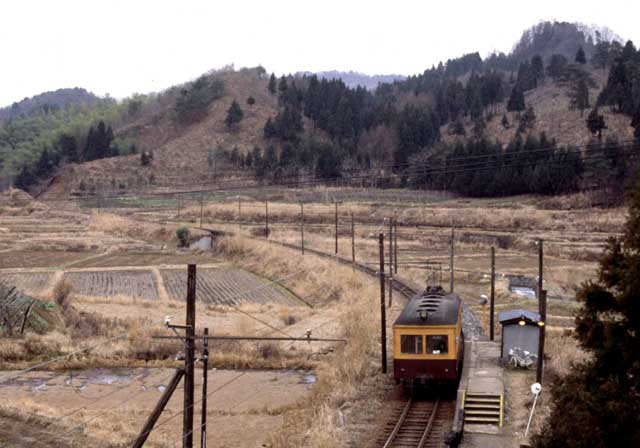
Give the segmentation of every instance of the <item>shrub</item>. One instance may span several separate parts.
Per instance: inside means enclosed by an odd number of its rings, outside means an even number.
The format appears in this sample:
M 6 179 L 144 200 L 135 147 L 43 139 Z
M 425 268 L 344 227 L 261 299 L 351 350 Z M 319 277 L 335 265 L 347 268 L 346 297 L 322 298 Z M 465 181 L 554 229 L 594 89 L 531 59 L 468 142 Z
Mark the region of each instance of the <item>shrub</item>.
M 62 279 L 56 283 L 53 289 L 53 296 L 54 302 L 64 310 L 66 310 L 70 305 L 70 300 L 72 289 L 72 284 L 65 279 Z
M 190 234 L 189 230 L 185 227 L 181 227 L 176 230 L 176 235 L 178 239 L 179 243 L 179 247 L 188 247 L 189 244 Z

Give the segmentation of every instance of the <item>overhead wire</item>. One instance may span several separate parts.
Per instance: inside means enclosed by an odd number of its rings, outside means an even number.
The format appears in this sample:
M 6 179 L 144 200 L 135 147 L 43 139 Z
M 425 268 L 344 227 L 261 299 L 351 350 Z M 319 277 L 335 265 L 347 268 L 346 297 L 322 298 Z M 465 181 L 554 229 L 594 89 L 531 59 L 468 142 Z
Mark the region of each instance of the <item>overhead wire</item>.
M 531 160 L 531 156 L 541 153 L 558 151 L 558 146 L 548 146 L 550 147 L 516 151 L 512 153 L 473 155 L 450 159 L 456 161 L 460 160 L 465 162 L 451 165 L 433 166 L 426 164 L 419 166 L 412 165 L 412 170 L 406 170 L 399 173 L 393 173 L 377 177 L 382 179 L 399 175 L 411 175 L 440 172 L 446 174 L 459 173 L 461 168 L 469 168 L 474 169 L 480 164 L 492 163 L 501 165 L 525 158 Z M 358 179 L 371 178 L 372 172 L 355 176 L 336 176 L 332 178 L 322 178 L 318 177 L 307 180 L 299 180 L 274 183 L 270 185 L 245 185 L 226 188 L 199 189 L 195 190 L 174 192 L 156 192 L 143 195 L 109 195 L 101 196 L 100 199 L 137 199 L 195 194 L 235 191 L 245 189 L 253 189 L 269 187 L 298 186 L 303 186 L 311 184 L 337 182 Z M 606 154 L 622 148 L 639 148 L 638 143 L 626 143 L 596 148 L 592 145 L 585 145 L 562 150 L 564 155 L 571 154 L 580 155 L 591 152 Z M 58 199 L 50 198 L 52 202 L 59 200 L 68 201 L 68 199 Z M 228 181 L 221 181 L 216 185 L 224 185 Z M 499 160 L 491 160 L 499 157 L 504 158 Z M 579 148 L 586 148 L 582 152 Z

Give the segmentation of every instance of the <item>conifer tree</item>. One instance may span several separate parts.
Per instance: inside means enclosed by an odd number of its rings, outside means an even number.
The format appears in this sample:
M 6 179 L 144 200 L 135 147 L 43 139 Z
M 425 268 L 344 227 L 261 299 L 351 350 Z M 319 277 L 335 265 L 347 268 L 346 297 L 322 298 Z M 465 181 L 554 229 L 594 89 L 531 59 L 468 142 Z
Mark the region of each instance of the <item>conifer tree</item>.
M 512 111 L 519 112 L 525 109 L 525 101 L 524 94 L 523 90 L 517 82 L 512 91 L 507 104 L 507 110 Z
M 573 85 L 569 93 L 570 101 L 570 106 L 572 109 L 576 109 L 580 110 L 582 116 L 585 109 L 589 108 L 589 92 L 588 88 L 587 83 L 584 77 L 580 77 Z
M 586 62 L 587 62 L 585 53 L 582 47 L 580 47 L 577 52 L 575 56 L 575 62 L 579 64 L 586 64 Z
M 563 73 L 568 63 L 567 59 L 564 55 L 558 54 L 554 54 L 551 58 L 548 66 L 547 67 L 547 74 L 555 80 L 557 80 Z
M 237 102 L 237 101 L 233 100 L 227 112 L 227 116 L 225 120 L 226 125 L 229 129 L 233 129 L 244 117 L 244 113 Z
M 598 113 L 598 109 L 596 106 L 590 113 L 586 121 L 587 126 L 592 134 L 598 134 L 598 139 L 601 140 L 602 138 L 602 130 L 607 128 L 605 123 L 604 116 Z
M 531 62 L 531 74 L 533 78 L 535 83 L 535 87 L 537 87 L 539 82 L 544 79 L 544 67 L 543 60 L 541 56 L 537 54 L 537 55 L 533 56 Z
M 640 183 L 632 195 L 623 236 L 610 238 L 599 265 L 598 279 L 583 284 L 576 296 L 582 306 L 577 313 L 575 336 L 582 348 L 590 354 L 584 361 L 572 367 L 568 374 L 553 383 L 549 396 L 552 401 L 551 414 L 545 423 L 541 433 L 534 441 L 536 448 L 567 447 L 591 447 L 596 448 L 637 446 L 640 439 L 640 426 L 637 419 L 640 414 L 640 315 L 640 208 Z
M 510 125 L 508 118 L 506 114 L 503 114 L 503 116 L 501 122 L 502 125 L 504 129 L 509 129 Z
M 592 59 L 592 63 L 595 68 L 600 68 L 604 69 L 607 67 L 609 60 L 609 53 L 610 43 L 607 41 L 599 41 L 595 46 L 594 53 Z
M 276 93 L 277 83 L 277 81 L 274 73 L 272 73 L 270 77 L 268 85 L 268 89 L 269 93 L 274 94 Z
M 520 117 L 519 125 L 517 131 L 519 133 L 523 133 L 527 131 L 532 129 L 535 125 L 536 119 L 535 111 L 531 105 L 529 105 L 524 112 Z

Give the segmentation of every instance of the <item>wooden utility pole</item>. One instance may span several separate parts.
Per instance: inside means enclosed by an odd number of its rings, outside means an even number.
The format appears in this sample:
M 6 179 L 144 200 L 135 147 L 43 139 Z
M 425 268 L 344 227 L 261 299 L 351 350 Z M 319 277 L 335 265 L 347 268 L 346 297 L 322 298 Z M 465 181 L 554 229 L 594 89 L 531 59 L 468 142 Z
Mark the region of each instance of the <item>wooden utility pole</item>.
M 355 264 L 356 260 L 355 255 L 355 233 L 354 216 L 352 211 L 351 214 L 351 237 L 352 257 L 352 264 L 356 265 Z
M 177 369 L 169 384 L 162 395 L 155 407 L 132 446 L 132 448 L 141 448 L 144 444 L 152 431 L 154 426 L 178 385 L 182 377 L 186 372 L 182 369 Z
M 389 307 L 393 306 L 392 305 L 393 297 L 393 239 L 393 218 L 390 218 L 389 223 Z
M 545 331 L 546 333 L 546 312 L 547 290 L 540 290 L 540 311 L 539 334 L 538 359 L 537 369 L 536 374 L 536 382 L 542 384 L 543 375 L 544 359 Z
M 379 233 L 379 266 L 381 307 L 381 335 L 382 373 L 387 374 L 387 363 L 386 340 L 386 320 L 385 297 L 385 288 L 384 255 L 384 233 Z
M 538 242 L 538 271 L 539 269 L 537 294 L 539 303 L 539 312 L 542 316 L 541 292 L 543 289 L 543 241 L 541 238 Z
M 454 258 L 455 236 L 455 229 L 453 225 L 451 229 L 450 250 L 450 292 L 453 293 L 454 291 Z
M 493 341 L 494 339 L 494 323 L 495 301 L 495 247 L 491 246 L 491 280 L 490 303 L 490 340 Z
M 268 201 L 265 201 L 265 237 L 268 238 L 269 236 L 269 228 L 268 209 Z
M 301 252 L 303 256 L 304 254 L 304 206 L 303 208 L 304 204 L 303 202 L 300 203 L 301 211 L 301 218 L 300 222 L 301 236 Z
M 398 270 L 398 249 L 397 236 L 398 232 L 397 225 L 397 220 L 395 219 L 393 220 L 394 226 L 394 245 L 393 243 L 394 251 L 394 273 L 397 274 Z
M 203 214 L 203 195 L 201 192 L 200 199 L 200 228 L 202 228 Z
M 207 437 L 206 434 L 207 406 L 207 397 L 208 375 L 208 364 L 209 350 L 208 346 L 209 338 L 208 339 L 209 332 L 209 328 L 204 328 L 203 351 L 203 356 L 202 360 L 203 364 L 203 374 L 202 397 L 201 434 L 201 448 L 206 448 Z
M 338 204 L 339 203 L 335 202 L 335 253 L 337 256 L 338 252 Z
M 183 448 L 193 448 L 194 397 L 194 371 L 195 343 L 194 339 L 196 319 L 196 264 L 188 264 L 188 270 L 186 308 L 186 318 L 185 331 L 186 335 L 185 344 L 185 371 L 184 394 L 183 425 Z

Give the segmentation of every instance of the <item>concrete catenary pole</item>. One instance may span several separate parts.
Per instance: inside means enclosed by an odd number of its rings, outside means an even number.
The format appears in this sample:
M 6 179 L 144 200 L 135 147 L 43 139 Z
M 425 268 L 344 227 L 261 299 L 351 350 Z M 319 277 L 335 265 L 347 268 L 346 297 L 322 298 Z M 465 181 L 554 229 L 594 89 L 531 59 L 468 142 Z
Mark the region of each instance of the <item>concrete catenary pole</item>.
M 455 228 L 453 225 L 451 229 L 450 248 L 450 292 L 454 293 L 454 280 L 455 276 L 454 272 L 455 238 Z
M 491 280 L 490 303 L 490 340 L 493 341 L 494 339 L 494 324 L 495 302 L 495 247 L 491 246 Z
M 382 373 L 387 373 L 387 363 L 386 340 L 386 320 L 385 297 L 385 270 L 384 253 L 384 233 L 379 233 L 379 265 L 380 287 L 381 321 L 381 353 Z

